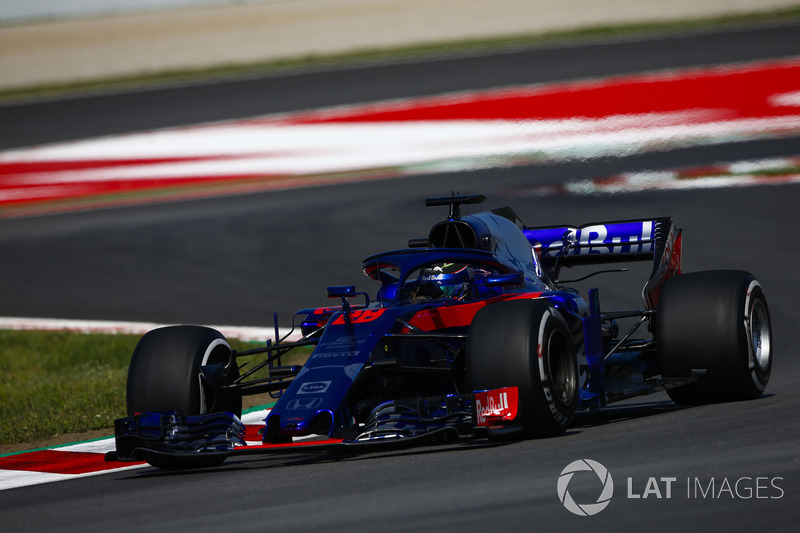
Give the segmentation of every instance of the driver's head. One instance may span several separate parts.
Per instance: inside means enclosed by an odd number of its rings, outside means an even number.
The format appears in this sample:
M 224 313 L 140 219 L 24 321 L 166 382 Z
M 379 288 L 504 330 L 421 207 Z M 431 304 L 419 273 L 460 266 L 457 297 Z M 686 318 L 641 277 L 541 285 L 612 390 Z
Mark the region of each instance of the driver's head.
M 469 292 L 470 270 L 467 265 L 454 263 L 444 263 L 435 265 L 422 269 L 417 279 L 419 283 L 419 287 L 417 291 L 417 296 L 436 297 L 443 297 L 461 299 L 465 297 Z

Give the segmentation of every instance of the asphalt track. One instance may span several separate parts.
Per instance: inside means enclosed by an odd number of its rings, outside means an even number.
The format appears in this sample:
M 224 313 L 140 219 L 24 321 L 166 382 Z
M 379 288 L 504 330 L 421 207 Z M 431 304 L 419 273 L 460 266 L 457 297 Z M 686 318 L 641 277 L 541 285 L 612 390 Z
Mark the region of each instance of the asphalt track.
M 797 410 L 798 283 L 795 205 L 800 194 L 800 185 L 641 193 L 589 197 L 555 196 L 544 199 L 530 195 L 531 185 L 610 175 L 625 171 L 697 165 L 748 158 L 798 155 L 799 138 L 791 138 L 693 148 L 621 158 L 554 163 L 456 174 L 433 175 L 206 200 L 0 221 L 0 277 L 3 281 L 0 314 L 264 325 L 276 308 L 285 321 L 293 308 L 324 304 L 325 284 L 367 283 L 359 271 L 361 258 L 380 250 L 403 247 L 408 238 L 423 236 L 444 214 L 423 206 L 422 198 L 456 191 L 484 193 L 490 208 L 510 204 L 528 224 L 569 223 L 670 215 L 684 231 L 684 271 L 729 268 L 750 270 L 761 280 L 770 303 L 776 359 L 767 394 L 758 401 L 679 409 L 662 393 L 578 417 L 574 428 L 561 438 L 500 445 L 475 443 L 351 457 L 298 455 L 232 460 L 216 470 L 173 474 L 146 469 L 9 490 L 0 498 L 0 521 L 5 529 L 66 531 L 200 529 L 308 531 L 313 529 L 395 531 L 414 529 L 479 531 L 494 528 L 522 531 L 588 528 L 599 531 L 641 528 L 656 531 L 725 529 L 731 531 L 796 531 L 800 493 Z M 799 26 L 517 51 L 494 57 L 476 57 L 252 80 L 0 108 L 0 122 L 19 125 L 15 134 L 3 127 L 0 144 L 4 147 L 301 108 L 487 86 L 569 79 L 673 67 L 800 55 Z M 587 518 L 570 515 L 557 499 L 556 484 L 563 467 L 583 457 L 605 464 L 615 481 L 614 499 L 603 513 Z M 605 307 L 636 307 L 646 270 L 636 266 L 631 273 L 594 278 Z M 629 498 L 626 494 L 642 495 L 650 478 L 656 478 L 662 498 Z M 719 490 L 724 482 L 754 489 L 733 494 Z M 572 495 L 587 500 L 597 496 L 600 485 Z M 698 482 L 704 490 L 714 481 L 714 497 L 691 491 Z M 665 498 L 666 479 L 675 477 L 671 498 Z

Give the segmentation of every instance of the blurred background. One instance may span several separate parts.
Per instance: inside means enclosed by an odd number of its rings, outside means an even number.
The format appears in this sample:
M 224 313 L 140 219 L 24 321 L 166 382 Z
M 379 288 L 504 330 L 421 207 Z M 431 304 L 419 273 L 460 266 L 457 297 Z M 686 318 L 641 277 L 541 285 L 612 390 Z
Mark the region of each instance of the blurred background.
M 136 3 L 117 0 L 56 0 L 52 1 L 4 0 L 0 5 L 0 91 L 46 85 L 103 80 L 171 72 L 250 65 L 274 61 L 447 44 L 464 45 L 471 41 L 515 38 L 525 40 L 551 33 L 622 26 L 677 22 L 725 17 L 755 15 L 800 7 L 796 0 L 561 0 L 557 2 L 542 0 L 291 0 L 144 0 Z

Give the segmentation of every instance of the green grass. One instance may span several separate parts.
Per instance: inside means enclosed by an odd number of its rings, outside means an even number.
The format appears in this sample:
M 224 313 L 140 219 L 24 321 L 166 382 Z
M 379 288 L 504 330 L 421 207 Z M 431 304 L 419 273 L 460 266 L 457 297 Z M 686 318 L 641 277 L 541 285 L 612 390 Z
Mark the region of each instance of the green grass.
M 0 432 L 0 443 L 5 444 L 36 441 L 64 434 L 112 427 L 114 419 L 125 414 L 125 384 L 128 361 L 139 338 L 134 336 L 90 335 L 65 332 L 36 332 L 0 331 Z
M 190 83 L 218 78 L 228 78 L 277 74 L 321 68 L 336 68 L 368 64 L 423 59 L 459 54 L 476 53 L 580 40 L 623 38 L 659 34 L 665 34 L 768 23 L 778 23 L 800 20 L 800 6 L 783 9 L 708 18 L 646 23 L 592 26 L 580 29 L 508 36 L 496 38 L 461 41 L 448 41 L 387 49 L 371 49 L 345 54 L 311 55 L 257 63 L 222 65 L 199 69 L 171 70 L 138 75 L 64 84 L 53 84 L 0 91 L 0 101 L 22 100 L 141 87 Z
M 83 334 L 72 332 L 43 332 L 0 330 L 0 444 L 13 444 L 34 442 L 74 433 L 113 428 L 113 419 L 125 416 L 125 388 L 128 363 L 140 336 L 126 335 Z M 245 350 L 255 346 L 230 340 L 234 349 Z M 292 364 L 301 363 L 308 351 L 291 357 Z M 265 397 L 263 403 L 270 402 L 269 397 Z

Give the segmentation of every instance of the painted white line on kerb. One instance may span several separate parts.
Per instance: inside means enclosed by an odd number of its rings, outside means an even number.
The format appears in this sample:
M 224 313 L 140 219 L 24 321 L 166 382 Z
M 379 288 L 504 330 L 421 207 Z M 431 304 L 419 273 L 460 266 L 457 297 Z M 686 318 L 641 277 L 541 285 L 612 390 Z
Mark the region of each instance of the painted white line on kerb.
M 153 329 L 165 326 L 165 324 L 142 322 L 83 320 L 46 318 L 11 317 L 0 317 L 0 329 L 21 330 L 56 331 L 73 331 L 87 333 L 125 334 L 142 335 Z M 268 339 L 274 340 L 275 328 L 260 327 L 231 326 L 227 325 L 217 326 L 211 325 L 210 327 L 219 331 L 227 338 L 233 338 L 245 341 L 259 341 L 264 342 Z M 292 331 L 288 328 L 279 328 L 279 334 L 282 338 Z M 287 340 L 298 340 L 301 336 L 300 331 L 296 331 Z
M 8 489 L 40 484 L 79 478 L 100 475 L 106 473 L 117 472 L 142 468 L 149 465 L 140 465 L 126 465 L 116 469 L 76 474 L 45 473 L 41 472 L 34 472 L 18 470 L 6 470 L 0 469 L 0 491 Z

